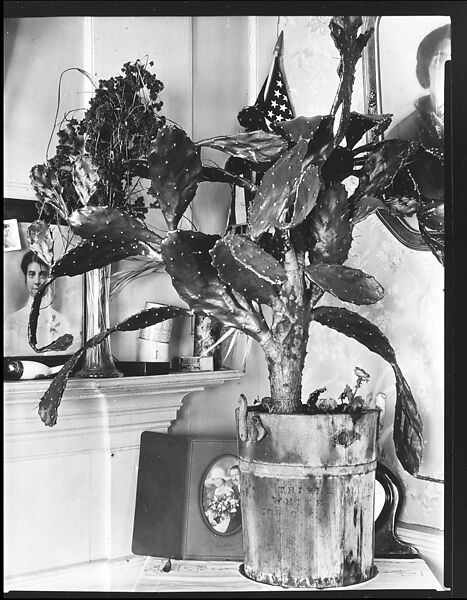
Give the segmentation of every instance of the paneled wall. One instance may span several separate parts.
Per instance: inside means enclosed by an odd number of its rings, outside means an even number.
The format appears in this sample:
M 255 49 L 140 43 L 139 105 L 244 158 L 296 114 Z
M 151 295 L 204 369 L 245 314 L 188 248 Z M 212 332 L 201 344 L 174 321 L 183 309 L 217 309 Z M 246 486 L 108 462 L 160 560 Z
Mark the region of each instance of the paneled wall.
M 28 181 L 30 167 L 43 161 L 55 118 L 58 80 L 61 72 L 72 67 L 84 68 L 96 80 L 118 74 L 123 63 L 147 56 L 155 62 L 153 70 L 164 83 L 162 114 L 181 125 L 195 139 L 236 130 L 236 113 L 247 103 L 248 86 L 249 18 L 145 18 L 49 18 L 10 20 L 5 23 L 6 52 L 5 69 L 5 197 L 34 200 Z M 138 454 L 138 440 L 141 432 L 147 429 L 166 431 L 170 421 L 159 422 L 167 399 L 155 377 L 155 398 L 149 393 L 145 406 L 139 405 L 131 386 L 122 386 L 128 400 L 119 395 L 119 408 L 102 393 L 81 392 L 92 400 L 95 423 L 85 423 L 87 408 L 77 394 L 64 398 L 58 424 L 52 431 L 42 425 L 35 409 L 40 391 L 21 401 L 30 422 L 23 435 L 15 397 L 9 397 L 6 433 L 10 455 L 6 477 L 7 564 L 6 575 L 12 576 L 78 562 L 130 555 Z M 184 383 L 180 386 L 179 399 L 197 389 L 190 401 L 194 414 L 193 418 L 181 416 L 189 432 L 233 435 L 233 405 L 239 393 L 234 380 L 227 382 L 223 392 L 222 377 L 209 394 L 203 385 Z M 112 303 L 111 321 L 115 322 L 142 308 L 147 300 L 182 305 L 166 274 L 137 281 Z M 205 231 L 222 231 L 230 201 L 230 187 L 222 185 L 201 190 L 201 201 L 196 216 L 199 228 Z M 62 79 L 59 119 L 70 109 L 86 106 L 90 88 L 88 80 L 76 71 L 69 71 Z M 137 332 L 111 338 L 114 354 L 120 359 L 135 360 L 137 356 Z M 55 442 L 57 452 L 36 457 L 24 449 L 22 441 L 30 438 L 31 427 L 38 450 Z M 114 408 L 123 418 L 117 429 L 124 437 L 114 445 L 114 427 L 109 428 Z M 125 426 L 126 404 L 130 407 L 136 403 L 131 413 L 149 416 L 151 421 L 136 423 L 133 418 Z M 70 447 L 69 424 L 75 433 L 82 426 L 81 451 Z M 214 408 L 216 419 L 206 427 L 205 408 Z M 86 446 L 93 431 L 98 433 L 98 448 Z M 249 383 L 255 390 L 260 373 L 254 370 Z M 151 224 L 162 225 L 160 215 L 150 215 Z M 49 155 L 53 154 L 57 142 L 54 135 Z M 171 412 L 171 421 L 175 421 L 176 409 Z M 126 436 L 134 436 L 129 444 Z

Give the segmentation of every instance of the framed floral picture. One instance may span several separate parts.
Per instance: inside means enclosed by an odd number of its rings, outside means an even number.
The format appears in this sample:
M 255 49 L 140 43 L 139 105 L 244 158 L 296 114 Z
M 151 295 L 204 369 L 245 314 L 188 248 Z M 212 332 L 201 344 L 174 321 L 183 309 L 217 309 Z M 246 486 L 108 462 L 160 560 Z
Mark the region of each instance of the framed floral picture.
M 240 504 L 237 441 L 232 439 L 180 436 L 147 431 L 142 434 L 141 441 L 132 548 L 133 554 L 173 558 L 211 560 L 239 560 L 243 559 L 241 508 Z
M 18 200 L 18 218 L 6 219 L 4 223 L 16 222 L 17 242 L 15 246 L 4 254 L 4 357 L 40 362 L 52 366 L 64 363 L 67 357 L 82 346 L 83 340 L 84 297 L 82 276 L 60 278 L 50 286 L 42 301 L 37 330 L 37 346 L 42 347 L 66 333 L 73 334 L 73 344 L 65 351 L 48 351 L 38 354 L 28 343 L 28 319 L 33 298 L 40 284 L 49 276 L 50 266 L 37 254 L 29 248 L 27 233 L 32 220 L 24 221 L 25 216 L 22 203 L 31 204 L 31 202 Z M 67 247 L 76 242 L 68 228 L 57 225 L 51 225 L 50 230 L 53 246 L 54 261 L 61 256 Z M 9 206 L 9 216 L 14 213 L 11 200 Z

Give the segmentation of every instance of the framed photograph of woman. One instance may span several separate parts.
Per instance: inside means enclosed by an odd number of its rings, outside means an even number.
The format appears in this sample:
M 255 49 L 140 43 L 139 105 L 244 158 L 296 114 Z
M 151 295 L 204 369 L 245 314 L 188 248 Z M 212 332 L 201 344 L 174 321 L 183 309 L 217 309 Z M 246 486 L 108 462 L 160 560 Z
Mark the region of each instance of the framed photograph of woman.
M 84 305 L 83 280 L 82 276 L 60 278 L 50 286 L 42 301 L 37 328 L 37 346 L 43 347 L 67 332 L 74 336 L 72 345 L 65 351 L 48 351 L 41 353 L 35 352 L 28 343 L 28 319 L 33 298 L 39 286 L 49 276 L 50 266 L 37 254 L 30 249 L 27 237 L 27 232 L 30 222 L 17 221 L 18 242 L 12 251 L 4 252 L 4 357 L 38 361 L 53 366 L 65 362 L 66 358 L 83 345 L 83 325 Z M 53 243 L 53 255 L 55 260 L 62 255 L 66 247 L 74 243 L 67 227 L 51 225 L 50 230 Z M 19 204 L 29 201 L 17 200 Z
M 444 109 L 451 99 L 450 80 L 446 78 L 446 65 L 451 59 L 451 32 L 450 17 L 445 15 L 434 15 L 392 16 L 386 15 L 377 17 L 367 17 L 366 27 L 374 27 L 374 33 L 364 53 L 364 60 L 366 111 L 392 115 L 391 125 L 380 137 L 384 139 L 397 139 L 415 142 L 424 146 L 427 150 L 424 154 L 414 158 L 410 166 L 411 175 L 421 196 L 435 203 L 444 200 L 445 187 L 443 162 L 445 139 Z M 411 249 L 428 251 L 429 247 L 419 229 L 416 216 L 399 217 L 378 211 L 378 216 L 398 240 Z

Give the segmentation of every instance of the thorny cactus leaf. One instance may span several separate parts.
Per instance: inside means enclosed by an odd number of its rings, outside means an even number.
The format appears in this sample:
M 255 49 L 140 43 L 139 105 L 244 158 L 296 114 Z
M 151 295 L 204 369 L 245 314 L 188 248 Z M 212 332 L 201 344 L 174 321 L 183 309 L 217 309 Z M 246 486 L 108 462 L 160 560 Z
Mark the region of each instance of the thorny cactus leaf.
M 250 209 L 250 234 L 253 239 L 257 238 L 271 227 L 284 227 L 285 213 L 292 200 L 292 193 L 296 179 L 300 176 L 303 159 L 307 150 L 307 141 L 301 139 L 294 147 L 283 155 L 264 175 Z
M 396 362 L 390 364 L 393 368 L 396 380 L 396 401 L 394 419 L 393 438 L 395 446 L 396 454 L 404 469 L 412 475 L 418 474 L 422 458 L 423 447 L 422 430 L 422 422 L 414 399 L 410 388 L 402 373 L 400 368 Z
M 328 307 L 315 308 L 312 317 L 314 321 L 327 326 L 356 340 L 380 356 L 392 366 L 396 380 L 396 395 L 395 418 L 393 435 L 397 456 L 405 470 L 413 475 L 418 474 L 421 462 L 423 445 L 422 432 L 422 422 L 412 393 L 397 363 L 395 353 L 388 340 L 379 329 L 365 318 L 344 308 Z
M 417 154 L 421 151 L 420 145 L 415 142 L 399 140 L 386 140 L 383 144 L 378 144 L 374 150 L 367 157 L 362 168 L 359 173 L 359 185 L 350 199 L 353 206 L 357 206 L 359 200 L 368 196 L 382 198 L 383 193 L 393 185 L 396 176 L 407 164 Z
M 179 295 L 196 313 L 216 318 L 226 326 L 242 330 L 258 340 L 259 324 L 251 308 L 246 309 L 239 305 L 232 293 L 231 288 L 221 280 L 216 269 L 212 264 L 209 252 L 220 237 L 216 235 L 209 235 L 198 232 L 181 231 L 169 232 L 161 245 L 162 256 L 166 266 L 166 270 L 172 278 L 172 282 Z
M 344 186 L 339 183 L 332 186 L 320 194 L 316 205 L 308 219 L 310 232 L 309 239 L 309 245 L 310 263 L 314 262 L 332 264 L 341 264 L 347 259 L 352 241 L 352 227 L 349 217 L 349 210 L 347 194 Z
M 128 257 L 141 255 L 149 257 L 156 261 L 161 261 L 161 255 L 145 243 L 137 240 L 133 242 L 102 239 L 94 239 L 85 241 L 71 249 L 65 254 L 53 265 L 51 273 L 53 277 L 69 276 L 71 277 L 85 273 L 94 269 L 100 268 Z
M 210 295 L 219 293 L 223 286 L 215 268 L 212 264 L 209 252 L 220 237 L 216 235 L 209 235 L 198 232 L 180 230 L 176 232 L 169 232 L 161 245 L 162 256 L 165 263 L 167 272 L 171 275 L 174 286 L 182 299 L 194 310 L 204 308 L 204 290 Z
M 335 146 L 334 141 L 333 127 L 334 125 L 334 117 L 331 115 L 327 115 L 321 117 L 317 128 L 308 143 L 307 155 L 313 164 L 320 165 L 326 161 L 333 151 Z
M 202 172 L 201 181 L 220 182 L 227 183 L 241 187 L 253 193 L 256 192 L 257 187 L 249 180 L 242 176 L 233 174 L 224 169 L 203 165 Z
M 295 198 L 293 204 L 293 212 L 291 220 L 287 225 L 287 228 L 295 227 L 304 221 L 304 220 L 315 206 L 321 186 L 320 172 L 318 167 L 314 165 L 310 165 L 303 171 L 296 181 L 294 186 Z
M 149 327 L 157 323 L 170 319 L 189 314 L 187 310 L 183 308 L 168 305 L 166 306 L 157 307 L 145 309 L 129 317 L 118 323 L 115 327 L 115 331 L 133 331 Z
M 251 177 L 252 171 L 259 173 L 265 173 L 271 166 L 271 161 L 265 162 L 260 162 L 256 163 L 236 156 L 229 156 L 224 165 L 224 170 L 234 175 L 239 175 L 243 177 Z
M 282 263 L 284 259 L 285 254 L 284 253 L 285 248 L 284 245 L 284 239 L 281 232 L 275 228 L 272 233 L 268 232 L 263 233 L 256 241 L 257 245 L 259 246 L 278 261 Z
M 51 205 L 65 221 L 68 216 L 68 210 L 62 196 L 63 189 L 58 180 L 55 170 L 43 164 L 34 166 L 30 172 L 30 178 L 31 184 L 38 198 L 42 203 Z
M 253 273 L 260 279 L 269 283 L 279 285 L 286 281 L 287 277 L 284 269 L 282 265 L 253 241 L 245 236 L 237 235 L 228 235 L 221 240 L 229 249 L 234 259 L 241 265 Z
M 362 221 L 372 214 L 373 214 L 379 209 L 385 210 L 386 208 L 385 204 L 381 199 L 370 196 L 366 196 L 366 197 L 360 200 L 357 205 L 353 214 L 352 221 L 353 225 L 354 225 Z
M 213 262 L 222 280 L 246 297 L 262 304 L 277 305 L 279 298 L 275 287 L 286 281 L 287 277 L 283 266 L 270 255 L 248 238 L 238 235 L 229 235 L 217 241 L 210 253 L 213 258 Z
M 318 128 L 323 118 L 323 117 L 319 115 L 314 117 L 308 117 L 300 116 L 291 120 L 274 122 L 271 125 L 274 131 L 283 137 L 289 144 L 298 142 L 300 138 L 307 139 L 311 139 Z
M 323 290 L 329 292 L 343 301 L 361 305 L 372 304 L 381 300 L 384 294 L 384 289 L 373 277 L 360 270 L 340 265 L 319 264 L 315 264 L 305 268 L 306 275 Z
M 444 231 L 444 201 L 436 200 L 431 200 L 427 202 L 425 201 L 417 212 L 417 221 L 427 228 L 440 232 Z
M 255 163 L 261 163 L 275 161 L 287 150 L 287 143 L 279 136 L 265 131 L 240 132 L 227 136 L 221 136 L 198 142 L 198 145 L 213 148 Z
M 329 156 L 322 165 L 321 170 L 321 175 L 325 185 L 327 187 L 332 183 L 341 182 L 348 176 L 353 174 L 354 160 L 351 150 L 339 146 L 331 152 Z
M 100 239 L 115 240 L 122 244 L 123 241 L 134 242 L 139 241 L 154 245 L 159 248 L 161 237 L 149 229 L 137 219 L 129 215 L 121 209 L 105 206 L 88 206 L 75 211 L 69 217 L 68 222 L 73 232 L 85 239 Z
M 88 155 L 83 155 L 78 157 L 73 161 L 71 174 L 73 184 L 79 199 L 83 206 L 87 205 L 89 200 L 96 191 L 98 183 L 100 179 L 97 165 L 93 163 L 92 158 Z
M 343 55 L 347 52 L 354 49 L 356 43 L 358 30 L 362 25 L 362 20 L 361 16 L 335 16 L 330 20 L 329 27 L 333 41 L 340 54 Z M 359 46 L 364 42 L 361 39 Z M 363 45 L 360 50 L 365 46 Z
M 410 167 L 404 167 L 397 172 L 390 186 L 386 188 L 380 196 L 385 204 L 388 211 L 395 216 L 412 216 L 420 207 L 421 197 L 419 189 L 410 172 Z
M 71 356 L 57 374 L 41 399 L 39 405 L 38 413 L 43 423 L 49 427 L 53 427 L 57 421 L 58 409 L 69 377 L 76 367 L 78 362 L 86 350 L 86 345 Z M 96 338 L 92 338 L 88 341 L 91 342 Z M 103 337 L 101 332 L 98 336 Z
M 30 249 L 42 259 L 47 265 L 51 266 L 54 260 L 53 253 L 53 240 L 49 224 L 42 220 L 36 220 L 27 228 L 27 238 Z
M 58 409 L 66 387 L 68 379 L 76 367 L 78 362 L 87 349 L 97 346 L 115 331 L 131 331 L 150 326 L 163 321 L 180 316 L 187 313 L 185 309 L 169 306 L 146 309 L 122 321 L 115 326 L 100 332 L 85 343 L 84 346 L 72 355 L 57 374 L 41 399 L 39 406 L 38 414 L 45 425 L 51 427 L 55 425 L 57 421 Z
M 139 158 L 129 159 L 126 164 L 133 174 L 143 179 L 150 179 L 150 176 L 148 160 L 143 157 Z
M 406 196 L 396 196 L 384 194 L 383 197 L 384 208 L 391 214 L 395 216 L 401 216 L 401 217 L 414 215 L 420 206 L 419 201 L 412 197 Z
M 202 171 L 202 167 L 199 153 L 195 145 L 183 130 L 166 125 L 157 132 L 156 138 L 152 141 L 148 159 L 151 178 L 151 192 L 160 205 L 169 230 L 175 230 L 186 209 L 194 198 Z
M 347 130 L 350 119 L 350 112 L 351 100 L 355 76 L 356 64 L 360 57 L 364 47 L 373 33 L 373 28 L 357 36 L 358 30 L 362 24 L 362 18 L 359 16 L 341 16 L 332 18 L 329 25 L 331 36 L 341 56 L 338 68 L 338 74 L 340 79 L 339 86 L 331 111 L 331 115 L 336 115 L 339 108 L 342 104 L 342 111 L 338 128 L 335 138 L 335 144 L 339 145 Z
M 73 342 L 74 337 L 70 334 L 65 334 L 54 340 L 45 346 L 37 348 L 37 327 L 40 311 L 41 301 L 49 285 L 54 281 L 55 277 L 50 277 L 42 284 L 41 284 L 34 296 L 28 320 L 28 339 L 30 347 L 37 353 L 42 353 L 48 351 L 63 351 L 70 347 Z
M 347 148 L 352 149 L 358 141 L 360 141 L 366 133 L 370 131 L 373 139 L 383 133 L 389 126 L 392 120 L 392 114 L 365 114 L 354 112 L 350 112 L 350 120 L 345 135 Z

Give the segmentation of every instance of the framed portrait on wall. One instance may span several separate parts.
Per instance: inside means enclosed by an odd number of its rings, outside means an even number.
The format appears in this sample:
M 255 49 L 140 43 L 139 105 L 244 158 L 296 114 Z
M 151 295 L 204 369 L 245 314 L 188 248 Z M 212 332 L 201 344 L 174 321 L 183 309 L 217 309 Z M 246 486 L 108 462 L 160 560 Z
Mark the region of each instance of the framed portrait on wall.
M 60 278 L 51 284 L 42 301 L 37 328 L 37 343 L 39 347 L 44 346 L 66 333 L 73 334 L 73 344 L 66 351 L 47 351 L 39 354 L 31 348 L 28 341 L 28 319 L 33 298 L 40 284 L 49 276 L 50 266 L 30 250 L 26 232 L 32 222 L 20 220 L 27 217 L 21 207 L 22 203 L 33 204 L 28 201 L 17 200 L 19 218 L 3 220 L 18 234 L 13 248 L 6 249 L 4 240 L 4 252 L 4 357 L 40 362 L 52 366 L 64 363 L 69 356 L 83 345 L 83 327 L 84 307 L 83 276 Z M 54 260 L 58 259 L 66 249 L 78 242 L 67 227 L 52 224 L 50 228 L 53 245 Z M 11 216 L 11 200 L 9 211 Z
M 410 169 L 411 178 L 419 193 L 436 208 L 438 202 L 444 202 L 445 186 L 445 173 L 444 157 L 445 147 L 445 114 L 449 109 L 452 99 L 452 91 L 450 75 L 451 47 L 450 17 L 445 15 L 424 15 L 402 16 L 386 15 L 377 17 L 366 17 L 366 28 L 373 27 L 375 32 L 364 51 L 364 86 L 367 112 L 392 115 L 391 125 L 377 139 L 396 139 L 415 142 L 422 145 L 427 151 L 421 156 L 413 158 Z M 379 209 L 376 214 L 397 239 L 407 247 L 416 250 L 429 251 L 430 247 L 422 233 L 416 216 L 395 216 Z M 434 238 L 436 244 L 436 235 L 441 233 L 437 224 L 433 219 Z M 409 191 L 411 185 L 404 184 Z
M 377 59 L 379 98 L 381 113 L 393 113 L 393 120 L 386 134 L 391 135 L 392 128 L 397 127 L 414 112 L 422 113 L 422 117 L 429 114 L 433 121 L 433 135 L 436 135 L 436 123 L 443 129 L 444 105 L 444 65 L 451 57 L 450 32 L 450 17 L 441 15 L 392 16 L 386 15 L 375 20 L 375 41 L 377 48 Z M 403 139 L 412 139 L 420 133 L 420 127 L 416 127 L 417 123 L 406 122 L 401 133 Z M 424 142 L 431 147 L 435 140 L 417 140 Z M 398 43 L 393 43 L 396 38 Z M 439 129 L 438 136 L 442 133 Z

